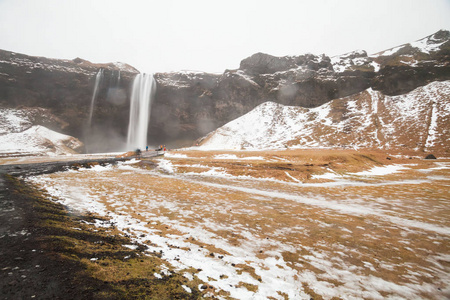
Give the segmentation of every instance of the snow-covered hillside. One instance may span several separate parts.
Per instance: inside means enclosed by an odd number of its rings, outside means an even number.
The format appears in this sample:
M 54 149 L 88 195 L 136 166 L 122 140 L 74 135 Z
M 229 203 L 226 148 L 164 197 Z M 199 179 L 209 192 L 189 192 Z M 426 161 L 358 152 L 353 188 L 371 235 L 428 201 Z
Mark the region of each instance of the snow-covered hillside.
M 436 52 L 440 50 L 442 45 L 449 41 L 444 30 L 443 30 L 434 34 L 421 39 L 411 43 L 406 44 L 389 49 L 380 52 L 373 55 L 371 57 L 385 56 L 389 56 L 399 52 L 402 49 L 405 53 L 405 49 L 410 48 L 415 52 L 418 52 L 426 54 L 430 54 L 430 52 Z
M 334 71 L 340 73 L 350 70 L 366 70 L 371 69 L 375 72 L 378 72 L 382 66 L 391 65 L 407 65 L 412 67 L 416 67 L 421 64 L 433 64 L 442 67 L 446 67 L 445 63 L 440 63 L 431 56 L 442 50 L 448 42 L 449 39 L 447 31 L 442 30 L 434 34 L 413 42 L 388 49 L 368 56 L 365 50 L 359 50 L 337 56 L 331 57 L 331 61 Z
M 82 149 L 84 145 L 76 138 L 53 131 L 43 126 L 34 124 L 34 120 L 31 112 L 26 110 L 14 109 L 0 109 L 0 156 L 29 155 L 52 155 L 59 154 L 76 153 Z
M 232 149 L 274 149 L 295 148 L 323 148 L 334 147 L 383 148 L 387 149 L 402 148 L 421 150 L 444 150 L 450 148 L 450 81 L 431 83 L 423 87 L 418 88 L 407 94 L 396 96 L 387 96 L 370 88 L 360 93 L 344 98 L 334 100 L 319 107 L 310 109 L 292 106 L 285 106 L 271 102 L 264 103 L 245 115 L 228 123 L 210 134 L 201 141 L 200 148 L 205 150 Z

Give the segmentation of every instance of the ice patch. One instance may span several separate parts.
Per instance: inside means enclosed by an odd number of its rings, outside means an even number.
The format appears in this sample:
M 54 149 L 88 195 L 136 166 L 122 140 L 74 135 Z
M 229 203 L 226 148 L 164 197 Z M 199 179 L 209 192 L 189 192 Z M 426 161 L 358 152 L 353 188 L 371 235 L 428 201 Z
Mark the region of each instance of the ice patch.
M 135 250 L 139 247 L 136 245 L 122 245 L 122 246 L 132 250 Z
M 438 118 L 438 114 L 437 110 L 436 103 L 433 103 L 431 114 L 430 127 L 429 125 L 427 139 L 425 145 L 428 148 L 434 146 L 436 139 L 437 141 L 438 125 L 438 121 L 437 123 Z

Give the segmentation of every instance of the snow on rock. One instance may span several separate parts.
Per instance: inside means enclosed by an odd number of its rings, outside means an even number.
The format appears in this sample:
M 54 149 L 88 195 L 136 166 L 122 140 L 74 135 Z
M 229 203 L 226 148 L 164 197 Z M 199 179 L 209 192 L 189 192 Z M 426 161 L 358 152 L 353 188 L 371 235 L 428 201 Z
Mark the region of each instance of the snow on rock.
M 403 46 L 399 46 L 388 49 L 380 52 L 373 55 L 372 56 L 372 57 L 385 56 L 390 56 L 396 53 L 402 48 L 406 45 L 401 45 Z
M 238 70 L 233 74 L 235 74 L 241 77 L 252 85 L 256 87 L 258 87 L 258 84 L 253 80 L 251 76 L 247 75 L 244 71 L 240 70 Z M 228 77 L 231 74 L 227 74 Z
M 133 67 L 125 63 L 119 62 L 113 62 L 112 65 L 113 65 L 119 69 L 119 70 L 127 72 L 134 73 L 136 72 L 136 69 Z
M 284 148 L 284 144 L 293 139 L 295 133 L 303 129 L 302 122 L 306 121 L 305 116 L 306 109 L 298 107 L 288 107 L 272 102 L 267 102 L 260 105 L 247 114 L 229 123 L 215 131 L 202 145 L 201 148 L 210 150 L 229 149 L 238 150 L 243 148 L 250 149 L 275 148 Z
M 0 135 L 0 156 L 5 155 L 49 155 L 62 154 L 75 153 L 83 147 L 83 143 L 76 138 L 53 131 L 43 126 L 37 125 L 38 126 L 33 126 L 26 130 L 21 132 L 14 132 Z
M 0 136 L 9 133 L 15 133 L 23 131 L 31 127 L 33 123 L 29 119 L 24 117 L 22 110 L 12 109 L 0 109 Z
M 3 108 L 0 111 L 0 156 L 9 155 L 37 155 L 60 154 L 77 153 L 81 151 L 84 147 L 83 143 L 76 138 L 53 131 L 42 125 L 43 124 L 55 127 L 64 125 L 64 122 L 60 120 L 44 109 L 38 108 L 11 109 Z
M 208 73 L 196 71 L 179 71 L 181 72 L 158 73 L 154 74 L 154 76 L 159 85 L 180 89 L 190 88 L 193 81 L 198 83 L 201 85 L 213 85 L 217 83 L 218 79 L 221 75 L 219 74 Z
M 235 150 L 246 149 L 250 150 L 300 148 L 360 147 L 365 148 L 406 148 L 422 150 L 448 149 L 450 138 L 450 81 L 434 82 L 403 95 L 395 96 L 387 96 L 377 91 L 370 89 L 349 97 L 334 100 L 319 107 L 310 109 L 267 102 L 260 105 L 245 115 L 228 123 L 205 137 L 201 142 L 200 149 L 209 150 Z
M 381 56 L 390 56 L 395 54 L 399 52 L 399 51 L 408 47 L 411 47 L 422 53 L 429 54 L 440 50 L 442 45 L 449 41 L 449 32 L 444 30 L 440 30 L 434 34 L 421 39 L 414 42 L 402 45 L 382 51 L 370 56 L 374 58 Z
M 334 71 L 340 73 L 353 68 L 360 68 L 366 66 L 371 66 L 375 71 L 379 71 L 379 66 L 373 64 L 372 60 L 368 57 L 366 51 L 362 50 L 359 50 L 337 56 L 331 57 L 331 61 Z

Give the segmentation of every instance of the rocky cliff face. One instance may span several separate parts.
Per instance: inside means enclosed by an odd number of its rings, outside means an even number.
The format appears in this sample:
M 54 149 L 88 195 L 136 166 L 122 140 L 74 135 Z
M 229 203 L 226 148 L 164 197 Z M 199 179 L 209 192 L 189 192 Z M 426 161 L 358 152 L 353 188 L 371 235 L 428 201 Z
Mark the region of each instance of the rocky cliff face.
M 50 129 L 82 139 L 87 146 L 91 146 L 91 151 L 100 150 L 105 151 L 118 147 L 127 129 L 129 98 L 129 87 L 132 80 L 138 71 L 127 65 L 118 63 L 102 64 L 94 64 L 78 58 L 73 60 L 64 60 L 36 57 L 0 50 L 0 105 L 7 108 L 30 107 L 38 107 L 48 109 L 45 115 L 50 115 L 64 122 L 52 122 L 44 125 Z M 99 90 L 94 109 L 92 127 L 87 127 L 91 103 L 96 76 L 100 69 L 104 70 L 99 86 Z M 43 125 L 43 120 L 36 119 L 35 125 Z
M 195 138 L 248 112 L 261 103 L 269 101 L 285 105 L 301 106 L 307 108 L 317 107 L 331 100 L 349 96 L 371 88 L 389 96 L 404 94 L 431 82 L 450 79 L 450 31 L 440 31 L 421 40 L 384 51 L 370 56 L 364 51 L 358 51 L 331 58 L 325 55 L 318 56 L 310 54 L 298 56 L 277 57 L 261 53 L 255 54 L 243 60 L 238 70 L 227 70 L 221 75 L 201 73 L 159 73 L 155 75 L 158 85 L 157 95 L 154 105 L 154 116 L 152 116 L 152 133 L 154 138 L 174 140 L 182 137 Z
M 227 70 L 222 74 L 212 74 L 197 72 L 156 73 L 157 91 L 152 106 L 149 133 L 149 143 L 156 145 L 164 143 L 172 147 L 191 144 L 194 140 L 248 112 L 260 104 L 269 101 L 285 105 L 301 106 L 307 108 L 317 107 L 331 100 L 352 95 L 370 88 L 390 96 L 403 94 L 434 81 L 450 80 L 450 31 L 440 31 L 419 41 L 394 48 L 369 56 L 364 50 L 334 57 L 311 55 L 276 57 L 261 52 L 243 60 L 238 70 Z M 93 64 L 80 59 L 68 60 L 59 60 L 28 56 L 0 50 L 0 104 L 5 107 L 27 106 L 47 108 L 55 115 L 69 124 L 59 131 L 80 138 L 86 145 L 89 151 L 104 151 L 117 150 L 124 142 L 128 125 L 131 81 L 139 71 L 125 64 Z M 103 78 L 100 82 L 98 96 L 94 107 L 92 127 L 86 128 L 95 80 L 99 69 L 103 69 Z

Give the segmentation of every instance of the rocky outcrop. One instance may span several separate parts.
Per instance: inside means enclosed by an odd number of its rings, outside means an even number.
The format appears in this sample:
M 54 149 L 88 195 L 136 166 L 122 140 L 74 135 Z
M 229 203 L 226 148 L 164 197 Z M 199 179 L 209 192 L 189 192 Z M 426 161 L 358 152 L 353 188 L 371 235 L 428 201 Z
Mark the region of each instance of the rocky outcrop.
M 113 149 L 123 142 L 123 136 L 127 129 L 128 115 L 129 97 L 131 80 L 139 72 L 130 66 L 121 63 L 99 64 L 94 64 L 79 58 L 72 60 L 51 59 L 42 57 L 34 57 L 7 51 L 0 50 L 0 105 L 7 108 L 28 107 L 38 107 L 48 109 L 49 113 L 63 121 L 63 123 L 54 122 L 44 126 L 56 131 L 79 138 L 91 146 L 91 151 Z M 100 69 L 103 69 L 103 77 L 99 85 L 99 91 L 94 111 L 94 116 L 91 128 L 87 128 L 87 124 L 96 75 Z M 39 126 L 45 120 L 34 122 Z
M 373 56 L 373 61 L 380 65 L 380 69 L 372 84 L 373 88 L 389 95 L 396 95 L 406 93 L 419 86 L 422 86 L 436 80 L 448 80 L 450 77 L 450 32 L 442 30 L 437 33 L 415 42 L 397 47 L 378 53 Z
M 199 72 L 154 73 L 157 84 L 156 96 L 152 104 L 149 139 L 151 145 L 167 144 L 173 147 L 191 144 L 196 139 L 246 113 L 262 103 L 269 101 L 281 104 L 310 108 L 317 107 L 334 99 L 350 96 L 370 88 L 391 96 L 403 94 L 434 81 L 450 80 L 450 31 L 440 31 L 421 40 L 369 56 L 364 50 L 333 57 L 309 54 L 297 56 L 275 57 L 261 52 L 242 60 L 238 70 L 227 70 L 222 74 L 211 74 Z M 0 105 L 8 107 L 27 106 L 48 108 L 51 113 L 68 123 L 61 132 L 82 139 L 89 151 L 107 151 L 119 149 L 124 143 L 128 126 L 131 83 L 138 71 L 124 64 L 94 64 L 78 58 L 73 60 L 59 60 L 28 56 L 0 50 Z M 99 69 L 103 69 L 103 79 L 100 83 L 98 96 L 94 107 L 92 127 L 86 127 L 95 80 Z
M 222 75 L 202 73 L 159 73 L 155 75 L 158 85 L 157 96 L 153 105 L 152 128 L 151 133 L 154 139 L 172 141 L 186 136 L 187 140 L 204 135 L 206 131 L 216 128 L 248 112 L 260 104 L 269 101 L 285 105 L 301 106 L 307 108 L 317 107 L 333 99 L 346 97 L 370 88 L 391 96 L 403 94 L 434 81 L 450 80 L 450 31 L 440 31 L 421 40 L 384 51 L 370 56 L 364 51 L 358 51 L 334 57 L 311 55 L 277 57 L 261 53 L 255 54 L 243 60 L 238 70 L 226 70 Z

